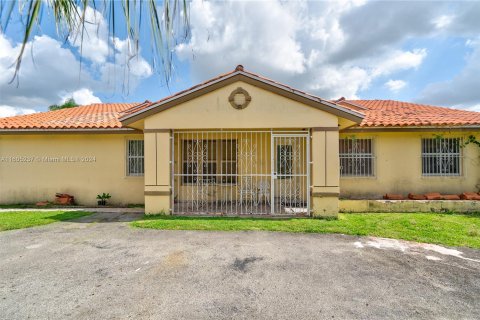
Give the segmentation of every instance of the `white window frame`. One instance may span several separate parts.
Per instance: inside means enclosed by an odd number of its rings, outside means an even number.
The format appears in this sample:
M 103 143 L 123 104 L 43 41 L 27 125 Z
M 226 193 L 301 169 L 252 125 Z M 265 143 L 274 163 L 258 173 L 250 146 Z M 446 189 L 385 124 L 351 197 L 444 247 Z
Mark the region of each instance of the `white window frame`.
M 423 177 L 458 177 L 463 175 L 463 156 L 462 147 L 463 139 L 458 137 L 437 137 L 433 138 L 421 138 L 421 172 Z M 457 164 L 453 166 L 458 170 L 454 172 L 449 172 L 449 168 L 444 166 L 443 162 L 455 162 Z M 457 140 L 457 145 L 453 147 L 453 150 L 447 150 L 449 141 Z M 432 152 L 427 152 L 424 150 L 433 147 L 439 150 Z
M 128 139 L 126 142 L 126 176 L 133 177 L 137 177 L 144 176 L 145 170 L 145 164 L 144 157 L 145 153 L 144 146 L 144 140 L 142 139 Z M 137 168 L 139 172 L 130 172 L 130 160 L 134 160 L 132 159 L 141 159 L 141 163 L 140 168 Z M 131 142 L 136 142 L 138 145 L 134 148 L 141 148 L 141 154 L 131 154 Z M 135 150 L 139 152 L 139 149 Z
M 339 138 L 339 147 L 340 169 L 340 178 L 371 178 L 375 177 L 375 166 L 376 168 L 375 159 L 375 141 L 372 137 L 353 138 L 349 137 Z M 371 152 L 358 152 L 354 151 L 341 153 L 340 146 L 341 148 L 342 143 L 357 143 L 361 144 L 365 141 L 370 141 Z M 342 167 L 342 162 L 350 160 L 349 159 L 365 164 L 370 161 L 370 171 L 367 167 L 361 168 L 355 172 L 349 173 L 345 173 Z

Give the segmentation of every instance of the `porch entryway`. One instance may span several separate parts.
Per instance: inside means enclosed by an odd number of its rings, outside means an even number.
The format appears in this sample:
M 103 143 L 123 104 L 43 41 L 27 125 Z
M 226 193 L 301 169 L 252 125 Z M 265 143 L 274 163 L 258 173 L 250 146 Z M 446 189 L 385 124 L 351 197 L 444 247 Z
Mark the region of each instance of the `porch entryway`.
M 171 145 L 172 209 L 175 214 L 267 214 L 310 215 L 310 133 L 305 130 L 293 130 L 287 131 L 273 130 L 203 131 L 173 131 Z

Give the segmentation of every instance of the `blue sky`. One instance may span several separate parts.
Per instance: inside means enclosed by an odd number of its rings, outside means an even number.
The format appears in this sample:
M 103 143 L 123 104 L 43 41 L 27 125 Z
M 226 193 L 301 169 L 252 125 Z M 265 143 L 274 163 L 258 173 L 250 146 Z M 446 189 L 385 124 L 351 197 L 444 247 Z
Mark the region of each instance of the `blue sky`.
M 349 99 L 393 99 L 475 110 L 480 110 L 480 21 L 480 2 L 409 2 L 348 0 L 332 2 L 272 1 L 238 1 L 228 2 L 195 0 L 189 3 L 190 35 L 187 39 L 176 38 L 180 42 L 173 49 L 175 73 L 168 87 L 160 69 L 153 66 L 148 25 L 141 30 L 140 53 L 127 64 L 125 59 L 131 56 L 125 37 L 125 31 L 117 27 L 115 47 L 107 32 L 109 26 L 101 11 L 89 10 L 90 31 L 83 45 L 83 53 L 80 58 L 79 43 L 72 37 L 67 40 L 58 35 L 47 8 L 44 9 L 42 22 L 27 47 L 18 83 L 9 84 L 13 71 L 12 64 L 18 53 L 22 27 L 19 13 L 15 13 L 6 32 L 0 34 L 0 116 L 45 111 L 48 106 L 72 96 L 80 103 L 107 102 L 140 102 L 146 100 L 156 100 L 219 74 L 233 70 L 237 64 L 243 64 L 247 70 L 260 74 L 328 99 L 334 99 L 343 96 Z M 117 13 L 117 21 L 123 18 Z

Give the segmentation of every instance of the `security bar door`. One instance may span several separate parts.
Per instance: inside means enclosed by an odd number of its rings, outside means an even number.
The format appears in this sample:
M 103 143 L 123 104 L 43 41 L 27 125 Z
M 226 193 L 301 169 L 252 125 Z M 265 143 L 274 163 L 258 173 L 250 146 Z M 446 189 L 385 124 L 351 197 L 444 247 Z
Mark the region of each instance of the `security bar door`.
M 271 163 L 272 173 L 271 184 L 272 188 L 271 193 L 271 214 L 309 214 L 310 201 L 309 197 L 310 171 L 309 165 L 310 161 L 309 146 L 309 138 L 308 134 L 272 134 L 271 149 Z
M 303 131 L 287 132 L 268 130 L 244 130 L 190 131 L 174 131 L 172 138 L 171 180 L 172 186 L 172 212 L 192 214 L 277 214 L 304 215 L 309 213 L 309 167 L 309 135 Z

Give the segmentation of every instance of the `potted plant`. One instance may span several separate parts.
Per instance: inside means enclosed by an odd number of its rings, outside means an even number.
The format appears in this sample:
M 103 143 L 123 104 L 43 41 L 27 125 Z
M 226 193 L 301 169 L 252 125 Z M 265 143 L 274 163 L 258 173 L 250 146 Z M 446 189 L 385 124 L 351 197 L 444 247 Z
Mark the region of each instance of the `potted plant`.
M 100 205 L 105 206 L 107 202 L 108 199 L 111 198 L 111 195 L 108 193 L 97 194 L 97 201 L 98 205 Z

